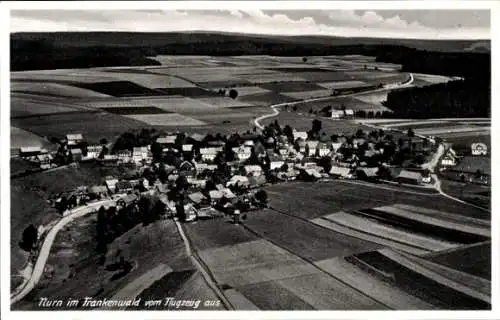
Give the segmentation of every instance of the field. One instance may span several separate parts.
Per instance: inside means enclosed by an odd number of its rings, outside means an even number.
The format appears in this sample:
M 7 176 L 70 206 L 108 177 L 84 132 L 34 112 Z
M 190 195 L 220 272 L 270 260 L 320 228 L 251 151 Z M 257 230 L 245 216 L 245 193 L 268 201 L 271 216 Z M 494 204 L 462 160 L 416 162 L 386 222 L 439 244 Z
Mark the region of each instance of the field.
M 440 253 L 461 248 L 469 243 L 489 240 L 488 217 L 482 211 L 461 205 L 435 194 L 421 195 L 417 191 L 337 181 L 330 183 L 293 183 L 274 185 L 266 188 L 271 208 L 248 213 L 242 225 L 234 225 L 223 219 L 186 224 L 187 233 L 205 264 L 211 269 L 218 284 L 231 288 L 232 292 L 248 305 L 264 310 L 365 309 L 432 309 L 449 307 L 452 303 L 449 297 L 456 296 L 460 305 L 484 308 L 489 304 L 457 291 L 455 286 L 436 283 L 436 277 L 455 275 L 453 269 L 436 267 L 432 274 L 423 273 L 419 265 L 436 260 Z M 385 256 L 384 247 L 423 255 L 420 264 L 410 265 L 399 259 L 391 260 Z M 417 290 L 424 287 L 428 290 L 435 288 L 448 296 L 440 297 Z M 419 286 L 407 280 L 419 277 Z M 333 223 L 346 228 L 332 228 Z M 382 259 L 388 267 L 380 266 Z M 438 252 L 433 256 L 426 257 L 432 252 Z M 430 198 L 435 208 L 429 206 Z

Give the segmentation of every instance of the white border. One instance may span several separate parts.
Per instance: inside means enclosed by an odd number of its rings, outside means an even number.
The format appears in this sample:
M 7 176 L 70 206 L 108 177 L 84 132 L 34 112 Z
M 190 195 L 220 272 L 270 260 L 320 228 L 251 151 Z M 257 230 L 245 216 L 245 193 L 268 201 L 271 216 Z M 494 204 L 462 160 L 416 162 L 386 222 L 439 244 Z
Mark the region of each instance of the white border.
M 3 319 L 23 319 L 35 317 L 39 319 L 103 319 L 107 317 L 126 319 L 284 319 L 292 318 L 315 319 L 372 319 L 379 318 L 414 319 L 500 319 L 500 309 L 498 304 L 500 300 L 499 255 L 499 236 L 500 227 L 498 215 L 492 213 L 492 295 L 493 311 L 366 311 L 362 312 L 350 311 L 323 311 L 303 312 L 291 311 L 271 312 L 267 311 L 259 312 L 195 311 L 187 312 L 122 312 L 118 311 L 102 312 L 96 311 L 74 312 L 10 312 L 10 305 L 10 171 L 10 120 L 9 25 L 9 9 L 97 9 L 101 10 L 164 9 L 294 9 L 373 9 L 491 9 L 492 70 L 492 137 L 499 137 L 500 129 L 494 125 L 500 111 L 495 108 L 499 106 L 498 93 L 494 88 L 500 88 L 500 83 L 497 76 L 499 64 L 494 58 L 494 54 L 500 50 L 496 37 L 500 27 L 499 16 L 500 3 L 493 1 L 306 1 L 247 1 L 198 1 L 186 2 L 182 1 L 162 2 L 141 1 L 131 2 L 72 2 L 61 1 L 19 2 L 0 3 L 1 12 L 0 21 L 2 27 L 0 31 L 1 65 L 0 91 L 1 105 L 0 128 L 1 132 L 2 164 L 0 169 L 1 185 L 1 224 L 1 285 L 1 309 Z M 492 162 L 496 164 L 500 160 L 495 141 L 492 141 Z M 496 184 L 492 185 L 492 206 L 497 209 L 499 200 L 495 197 Z M 493 166 L 492 173 L 493 179 L 499 176 L 498 167 Z

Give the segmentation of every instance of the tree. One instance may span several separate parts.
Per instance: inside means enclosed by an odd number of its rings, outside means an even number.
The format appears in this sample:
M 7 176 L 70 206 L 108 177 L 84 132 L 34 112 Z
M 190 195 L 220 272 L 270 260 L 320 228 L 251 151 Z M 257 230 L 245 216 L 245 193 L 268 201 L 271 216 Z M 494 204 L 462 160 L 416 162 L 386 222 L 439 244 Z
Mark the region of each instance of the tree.
M 151 151 L 153 156 L 153 160 L 156 161 L 160 161 L 162 158 L 163 152 L 163 148 L 159 143 L 155 142 L 151 145 Z
M 474 176 L 476 179 L 480 179 L 483 175 L 482 171 L 480 170 L 482 169 L 477 169 L 474 175 Z
M 231 89 L 229 92 L 229 97 L 233 98 L 231 99 L 236 99 L 238 95 L 238 91 L 234 89 Z
M 324 172 L 329 173 L 332 167 L 332 158 L 328 156 L 325 156 L 320 159 L 318 164 L 324 169 Z
M 184 222 L 186 221 L 186 216 L 187 218 L 185 211 L 184 206 L 182 201 L 176 203 L 176 212 L 177 216 L 179 219 L 179 221 Z
M 102 145 L 106 145 L 108 142 L 106 138 L 101 138 L 100 141 L 101 146 Z
M 297 107 L 295 104 L 293 107 L 293 111 L 297 111 Z
M 362 129 L 358 129 L 355 134 L 356 138 L 363 138 L 365 135 L 364 131 Z
M 309 114 L 312 114 L 313 112 L 312 106 L 309 111 Z
M 306 57 L 303 57 L 302 60 L 305 64 L 308 60 Z
M 285 125 L 284 129 L 283 130 L 284 135 L 286 135 L 289 141 L 292 142 L 293 142 L 293 129 L 289 126 L 291 125 Z
M 407 132 L 407 136 L 411 138 L 413 138 L 415 135 L 414 130 L 413 132 L 412 128 L 409 128 Z
M 312 131 L 315 133 L 319 133 L 321 131 L 322 127 L 322 122 L 320 120 L 316 119 L 315 118 L 312 122 Z
M 38 231 L 36 227 L 32 224 L 30 224 L 23 232 L 22 236 L 22 240 L 19 244 L 22 249 L 28 252 L 32 250 L 36 243 L 38 239 Z
M 179 175 L 179 176 L 176 180 L 175 184 L 178 189 L 181 190 L 186 190 L 189 188 L 189 184 L 186 177 L 182 175 Z
M 260 190 L 256 192 L 254 196 L 257 201 L 261 204 L 263 205 L 267 205 L 268 197 L 267 192 L 264 190 Z

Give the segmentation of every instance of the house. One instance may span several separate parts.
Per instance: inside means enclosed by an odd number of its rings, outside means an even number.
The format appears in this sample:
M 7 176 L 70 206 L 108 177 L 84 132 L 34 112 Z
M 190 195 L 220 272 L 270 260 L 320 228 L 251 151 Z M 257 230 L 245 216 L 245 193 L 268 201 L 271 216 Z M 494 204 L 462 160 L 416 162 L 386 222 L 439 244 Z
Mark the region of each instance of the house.
M 213 161 L 216 157 L 218 153 L 218 149 L 214 147 L 210 147 L 208 148 L 200 148 L 200 154 L 203 161 Z
M 205 139 L 206 135 L 197 133 L 192 133 L 194 134 L 189 135 L 188 139 L 198 143 L 202 142 Z
M 236 156 L 240 161 L 244 161 L 250 158 L 251 154 L 251 147 L 240 146 L 242 147 L 238 147 L 232 148 L 232 149 Z
M 37 161 L 40 163 L 40 166 L 50 166 L 53 160 L 53 156 L 51 154 L 47 153 L 48 154 L 40 154 L 36 156 Z
M 35 147 L 21 147 L 19 150 L 19 156 L 22 158 L 27 159 L 34 158 L 42 153 L 42 151 L 41 147 L 37 147 L 39 146 Z
M 307 132 L 303 131 L 297 131 L 294 129 L 292 133 L 295 141 L 298 139 L 306 140 L 308 137 Z
M 226 187 L 237 186 L 242 187 L 246 187 L 249 185 L 249 181 L 248 177 L 239 175 L 234 175 L 236 176 L 232 176 L 230 180 L 226 183 Z
M 310 141 L 306 141 L 306 155 L 311 157 L 316 155 L 317 153 L 317 147 L 319 143 L 319 141 L 311 140 Z
M 76 149 L 71 149 L 70 152 L 72 160 L 73 161 L 81 161 L 83 158 L 82 154 L 82 150 L 78 148 L 74 148 Z
M 133 189 L 133 187 L 129 180 L 127 181 L 123 180 L 125 181 L 119 181 L 115 184 L 115 188 L 116 192 L 124 193 L 131 192 Z
M 102 145 L 91 145 L 87 147 L 87 158 L 92 159 L 98 158 L 98 157 L 102 151 L 103 147 Z
M 270 164 L 270 170 L 279 169 L 286 163 L 283 161 L 271 161 Z
M 349 179 L 353 178 L 353 176 L 351 172 L 351 169 L 347 167 L 344 167 L 332 166 L 330 170 L 329 174 L 334 177 L 339 177 L 347 179 Z
M 348 118 L 353 118 L 354 116 L 354 110 L 352 109 L 345 109 L 344 112 L 345 117 Z
M 210 171 L 214 171 L 217 170 L 218 166 L 214 164 L 198 163 L 195 164 L 195 165 L 197 173 L 199 174 L 205 171 L 206 170 Z
M 195 167 L 191 162 L 187 161 L 183 161 L 179 166 L 179 171 L 184 172 L 189 172 L 197 170 L 195 168 Z
M 220 184 L 216 186 L 218 191 L 222 192 L 223 196 L 228 199 L 232 199 L 236 198 L 236 196 L 230 189 L 223 186 L 223 185 Z
M 132 157 L 133 161 L 137 163 L 147 159 L 149 153 L 147 147 L 143 146 L 145 147 L 134 147 L 132 153 Z
M 427 184 L 431 183 L 432 179 L 431 181 L 431 176 L 429 175 L 425 176 L 422 177 L 422 182 L 426 184 Z
M 278 149 L 278 154 L 283 158 L 284 158 L 288 157 L 289 151 L 289 149 L 285 147 L 282 147 Z
M 106 186 L 100 186 L 96 185 L 89 188 L 88 192 L 93 195 L 97 197 L 100 197 L 107 196 L 108 192 L 108 190 Z
M 446 154 L 441 161 L 441 165 L 446 166 L 455 166 L 457 163 L 456 159 L 450 154 Z
M 326 156 L 330 154 L 331 150 L 330 146 L 326 143 L 320 142 L 317 147 L 318 156 L 321 157 L 322 157 Z
M 344 117 L 344 115 L 345 115 L 343 110 L 338 110 L 332 109 L 330 112 L 330 117 L 333 119 L 340 119 Z
M 487 155 L 487 148 L 486 144 L 482 143 L 472 143 L 471 146 L 471 154 L 475 156 L 483 156 Z
M 369 181 L 373 181 L 377 180 L 378 176 L 378 168 L 376 167 L 364 167 L 362 168 L 358 168 L 356 171 L 356 175 L 358 179 Z
M 182 147 L 182 151 L 186 153 L 193 152 L 193 145 L 191 144 L 183 144 Z
M 105 184 L 110 193 L 114 193 L 116 190 L 116 184 L 118 183 L 118 179 L 110 177 L 109 177 L 105 180 Z
M 259 175 L 261 176 L 252 176 L 248 178 L 250 188 L 256 188 L 260 187 L 266 183 L 267 181 L 264 175 Z
M 70 146 L 75 146 L 79 144 L 84 141 L 83 135 L 81 133 L 78 133 L 74 134 L 68 134 L 66 135 L 67 145 Z
M 128 194 L 124 196 L 117 200 L 117 206 L 123 207 L 127 207 L 136 203 L 138 199 L 138 196 L 135 194 Z
M 128 150 L 121 150 L 117 152 L 118 161 L 122 162 L 123 163 L 127 163 L 132 161 L 132 152 Z
M 243 167 L 244 174 L 247 176 L 249 175 L 258 176 L 262 175 L 263 171 L 261 166 L 259 165 L 247 165 Z
M 169 135 L 167 136 L 159 137 L 156 139 L 156 143 L 160 144 L 163 148 L 173 147 L 175 144 L 177 137 L 176 135 Z
M 315 178 L 313 179 L 318 179 L 322 178 L 322 175 L 318 172 L 319 171 L 313 168 L 310 169 L 305 169 L 305 173 L 311 177 Z
M 422 174 L 419 172 L 415 172 L 407 170 L 401 170 L 401 171 L 397 177 L 397 181 L 400 183 L 404 183 L 413 184 L 417 185 L 422 183 Z

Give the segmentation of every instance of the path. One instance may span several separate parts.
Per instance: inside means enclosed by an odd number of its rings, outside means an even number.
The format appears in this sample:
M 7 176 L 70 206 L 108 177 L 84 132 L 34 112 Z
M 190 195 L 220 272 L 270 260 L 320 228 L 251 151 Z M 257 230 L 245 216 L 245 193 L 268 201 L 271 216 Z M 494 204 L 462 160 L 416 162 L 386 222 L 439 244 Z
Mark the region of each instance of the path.
M 218 286 L 213 277 L 208 269 L 201 260 L 197 254 L 197 253 L 192 250 L 191 244 L 184 232 L 181 224 L 178 220 L 174 218 L 174 221 L 180 234 L 182 239 L 184 242 L 187 254 L 191 259 L 193 263 L 196 267 L 201 273 L 205 281 L 208 285 L 214 292 L 225 306 L 227 308 L 230 310 L 234 310 L 234 308 L 222 291 Z
M 93 211 L 98 209 L 98 207 L 110 205 L 115 201 L 107 200 L 103 200 L 93 203 L 91 203 L 86 206 L 82 206 L 70 211 L 70 213 L 59 220 L 50 230 L 47 234 L 40 249 L 37 260 L 33 268 L 33 271 L 30 278 L 18 292 L 14 292 L 11 296 L 11 305 L 19 301 L 27 295 L 38 283 L 42 275 L 50 253 L 51 248 L 58 232 L 69 223 L 76 219 L 84 216 Z
M 314 98 L 308 99 L 292 102 L 275 104 L 270 106 L 273 112 L 259 117 L 254 120 L 254 123 L 256 127 L 262 130 L 265 127 L 259 122 L 265 119 L 277 116 L 279 114 L 279 110 L 277 108 L 287 105 L 288 106 L 293 106 L 298 104 L 311 102 L 322 101 L 333 99 L 340 97 L 345 97 L 358 95 L 377 92 L 381 91 L 397 89 L 407 87 L 411 85 L 414 81 L 413 73 L 410 73 L 410 79 L 404 83 L 396 85 L 393 85 L 393 87 L 384 87 L 379 89 L 364 91 L 356 93 L 347 94 L 343 95 Z

